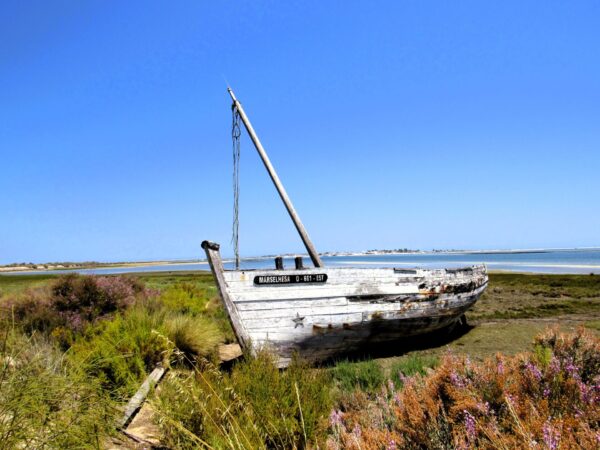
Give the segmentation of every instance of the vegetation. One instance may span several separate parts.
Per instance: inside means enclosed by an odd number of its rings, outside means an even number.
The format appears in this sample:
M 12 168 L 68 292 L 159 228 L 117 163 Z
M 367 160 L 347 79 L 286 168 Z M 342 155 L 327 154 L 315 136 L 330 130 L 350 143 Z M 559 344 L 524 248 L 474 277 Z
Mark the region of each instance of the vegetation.
M 482 363 L 474 363 L 468 357 L 449 354 L 445 356 L 439 368 L 426 377 L 419 374 L 403 378 L 403 388 L 399 389 L 390 381 L 375 398 L 370 398 L 359 391 L 331 412 L 329 448 L 538 448 L 597 448 L 600 432 L 600 410 L 597 405 L 600 398 L 600 339 L 583 331 L 568 335 L 552 330 L 537 338 L 534 351 L 510 357 L 499 355 L 487 359 Z
M 235 365 L 230 373 L 221 372 L 212 364 L 205 362 L 188 373 L 171 372 L 166 381 L 162 383 L 160 395 L 155 402 L 164 443 L 170 448 L 196 448 L 200 445 L 215 448 L 302 448 L 324 436 L 327 425 L 326 417 L 331 406 L 329 391 L 329 378 L 326 372 L 309 369 L 296 360 L 285 372 L 277 369 L 270 356 L 264 352 L 253 358 L 249 358 Z
M 556 316 L 600 313 L 600 276 L 588 275 L 535 275 L 502 273 L 490 275 L 490 286 L 468 315 L 469 320 L 515 319 L 556 317 Z
M 0 349 L 0 399 L 5 407 L 0 413 L 0 425 L 9 427 L 0 431 L 0 448 L 10 448 L 20 445 L 29 448 L 53 447 L 43 434 L 49 432 L 53 422 L 61 423 L 61 438 L 49 433 L 48 438 L 58 448 L 95 446 L 93 441 L 81 441 L 81 435 L 93 437 L 100 441 L 113 430 L 118 408 L 135 392 L 146 375 L 158 364 L 170 364 L 172 353 L 182 354 L 187 362 L 212 355 L 229 331 L 218 318 L 219 314 L 203 292 L 191 291 L 189 286 L 172 285 L 163 291 L 148 288 L 136 277 L 102 277 L 68 275 L 52 278 L 41 284 L 36 275 L 33 288 L 11 277 L 6 281 L 0 275 L 0 330 L 6 338 Z M 58 414 L 55 410 L 63 407 L 75 414 L 83 407 L 89 412 L 72 419 L 74 426 L 67 426 L 68 414 Z M 21 416 L 29 418 L 27 423 L 18 421 Z M 80 444 L 67 445 L 71 438 Z M 28 435 L 37 435 L 37 441 Z M 193 309 L 189 307 L 197 299 Z
M 373 392 L 384 382 L 385 376 L 382 367 L 374 360 L 361 361 L 357 362 L 351 362 L 347 360 L 338 362 L 331 371 L 333 378 L 341 392 L 350 392 L 357 389 L 368 392 Z
M 115 412 L 112 404 L 99 394 L 95 380 L 87 376 L 43 338 L 25 336 L 13 328 L 4 326 L 0 340 L 0 448 L 100 448 L 100 442 L 113 430 L 112 421 Z
M 421 355 L 416 353 L 412 353 L 406 358 L 394 362 L 391 368 L 390 379 L 397 386 L 401 387 L 403 384 L 406 377 L 410 377 L 414 375 L 419 375 L 423 376 L 434 368 L 439 364 L 439 358 L 431 355 Z
M 600 277 L 586 276 L 492 274 L 486 294 L 468 314 L 469 322 L 477 326 L 449 336 L 445 334 L 395 344 L 391 352 L 358 355 L 321 368 L 309 368 L 297 359 L 287 371 L 277 369 L 267 353 L 245 357 L 227 369 L 219 367 L 215 354 L 218 344 L 236 341 L 209 273 L 147 273 L 128 276 L 97 276 L 0 275 L 0 448 L 104 448 L 124 404 L 156 364 L 171 368 L 152 399 L 163 445 L 169 448 L 406 448 L 517 447 L 564 448 L 597 445 L 600 355 L 597 335 L 600 331 Z M 551 322 L 559 322 L 568 335 L 554 331 L 542 333 Z M 572 332 L 584 322 L 590 331 Z

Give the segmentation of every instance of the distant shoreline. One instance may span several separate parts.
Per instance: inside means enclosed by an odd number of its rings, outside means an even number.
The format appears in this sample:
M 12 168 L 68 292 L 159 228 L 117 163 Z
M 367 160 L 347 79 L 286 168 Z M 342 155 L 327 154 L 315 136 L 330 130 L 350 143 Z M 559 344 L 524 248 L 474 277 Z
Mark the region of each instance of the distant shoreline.
M 62 263 L 26 264 L 17 265 L 13 264 L 0 266 L 0 274 L 7 273 L 34 273 L 52 271 L 63 271 L 67 272 L 77 270 L 146 267 L 173 265 L 204 265 L 208 263 L 205 259 L 192 259 L 188 260 L 159 260 L 155 261 L 102 263 L 103 262 L 75 263 L 70 262 Z M 462 254 L 471 255 L 516 254 L 538 254 L 556 252 L 575 252 L 600 251 L 600 247 L 586 247 L 584 248 L 563 248 L 541 249 L 475 250 L 433 250 L 429 251 L 413 250 L 406 251 L 382 250 L 373 250 L 358 252 L 325 252 L 319 254 L 324 257 L 375 256 L 398 255 L 458 255 Z M 303 253 L 290 253 L 279 255 L 268 255 L 242 258 L 242 261 L 249 261 L 264 260 L 280 256 L 287 258 L 291 258 L 295 256 L 308 256 Z M 224 262 L 232 261 L 228 257 Z
M 191 264 L 203 264 L 207 261 L 197 260 L 179 261 L 181 260 L 173 261 L 164 260 L 162 261 L 128 262 L 79 264 L 75 263 L 41 264 L 37 264 L 35 268 L 23 265 L 17 266 L 8 265 L 0 266 L 0 273 L 11 272 L 29 272 L 33 273 L 51 271 L 67 271 L 93 269 L 112 268 L 145 267 L 168 265 Z

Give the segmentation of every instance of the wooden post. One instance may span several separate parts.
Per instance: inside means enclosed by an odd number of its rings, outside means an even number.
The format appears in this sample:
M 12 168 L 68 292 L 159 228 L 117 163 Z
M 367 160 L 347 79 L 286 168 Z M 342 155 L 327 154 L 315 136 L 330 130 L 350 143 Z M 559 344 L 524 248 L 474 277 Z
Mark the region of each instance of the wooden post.
M 323 267 L 323 264 L 303 225 L 290 200 L 261 143 L 253 128 L 240 103 L 236 98 L 232 90 L 228 87 L 228 91 L 233 101 L 233 105 L 238 111 L 246 129 L 258 152 L 291 218 L 304 244 L 315 267 Z
M 207 241 L 203 241 L 201 245 L 205 251 L 222 300 L 226 310 L 235 334 L 242 349 L 247 349 L 250 343 L 249 335 L 240 319 L 237 308 L 229 296 L 227 289 L 226 282 L 223 275 L 224 270 L 219 251 L 219 244 Z
M 281 256 L 275 258 L 275 264 L 276 270 L 284 270 L 283 259 Z

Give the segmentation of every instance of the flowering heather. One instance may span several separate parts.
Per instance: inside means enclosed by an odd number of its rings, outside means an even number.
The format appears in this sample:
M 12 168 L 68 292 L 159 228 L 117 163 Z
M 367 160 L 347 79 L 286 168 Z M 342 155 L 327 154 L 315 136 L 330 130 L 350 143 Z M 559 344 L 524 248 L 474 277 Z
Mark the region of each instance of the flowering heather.
M 415 375 L 397 391 L 393 384 L 384 385 L 381 393 L 374 398 L 359 392 L 344 402 L 336 413 L 336 424 L 327 442 L 329 449 L 389 448 L 392 442 L 399 448 L 534 448 L 547 449 L 598 448 L 600 433 L 600 339 L 582 329 L 575 333 L 563 334 L 555 330 L 549 330 L 535 339 L 535 351 L 510 357 L 499 355 L 479 363 L 449 353 L 437 369 L 428 376 Z M 353 431 L 358 428 L 362 431 L 360 435 Z
M 545 444 L 549 450 L 557 450 L 560 444 L 561 432 L 560 427 L 554 427 L 551 422 L 550 417 L 544 424 L 542 428 L 543 432 L 543 440 Z
M 27 333 L 39 331 L 50 333 L 66 348 L 72 339 L 72 332 L 81 332 L 89 323 L 118 311 L 127 310 L 138 298 L 147 297 L 151 294 L 134 278 L 119 276 L 104 277 L 69 274 L 58 279 L 50 287 L 46 287 L 28 290 L 3 302 L 1 314 L 7 318 L 14 317 Z
M 465 429 L 467 436 L 468 442 L 476 442 L 477 432 L 475 418 L 466 410 L 464 410 L 464 423 Z
M 147 295 L 143 285 L 133 278 L 121 276 L 104 277 L 100 276 L 80 276 L 72 274 L 60 278 L 52 287 L 52 295 L 51 299 L 53 308 L 66 319 L 65 326 L 74 331 L 81 331 L 84 325 L 106 315 L 129 308 L 135 301 L 137 296 Z
M 329 419 L 330 425 L 332 428 L 336 428 L 342 424 L 343 413 L 340 411 L 335 409 L 331 411 Z

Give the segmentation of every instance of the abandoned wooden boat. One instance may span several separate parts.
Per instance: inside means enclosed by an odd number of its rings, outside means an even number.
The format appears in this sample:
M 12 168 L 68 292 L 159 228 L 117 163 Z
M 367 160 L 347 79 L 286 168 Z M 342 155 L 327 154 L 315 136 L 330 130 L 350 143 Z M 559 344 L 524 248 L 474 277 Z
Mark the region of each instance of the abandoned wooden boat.
M 204 240 L 202 246 L 205 251 L 221 297 L 240 345 L 252 352 L 264 347 L 274 352 L 280 367 L 287 367 L 294 352 L 313 362 L 320 361 L 373 344 L 392 342 L 402 337 L 417 335 L 449 327 L 459 322 L 487 287 L 488 279 L 485 265 L 456 269 L 399 269 L 325 268 L 270 162 L 240 103 L 229 89 L 233 102 L 234 121 L 242 120 L 306 247 L 315 268 L 304 268 L 301 256 L 296 258 L 294 268 L 284 269 L 282 258 L 276 258 L 275 270 L 240 270 L 236 227 L 237 215 L 234 219 L 234 244 L 236 255 L 236 270 L 224 270 L 218 244 Z

